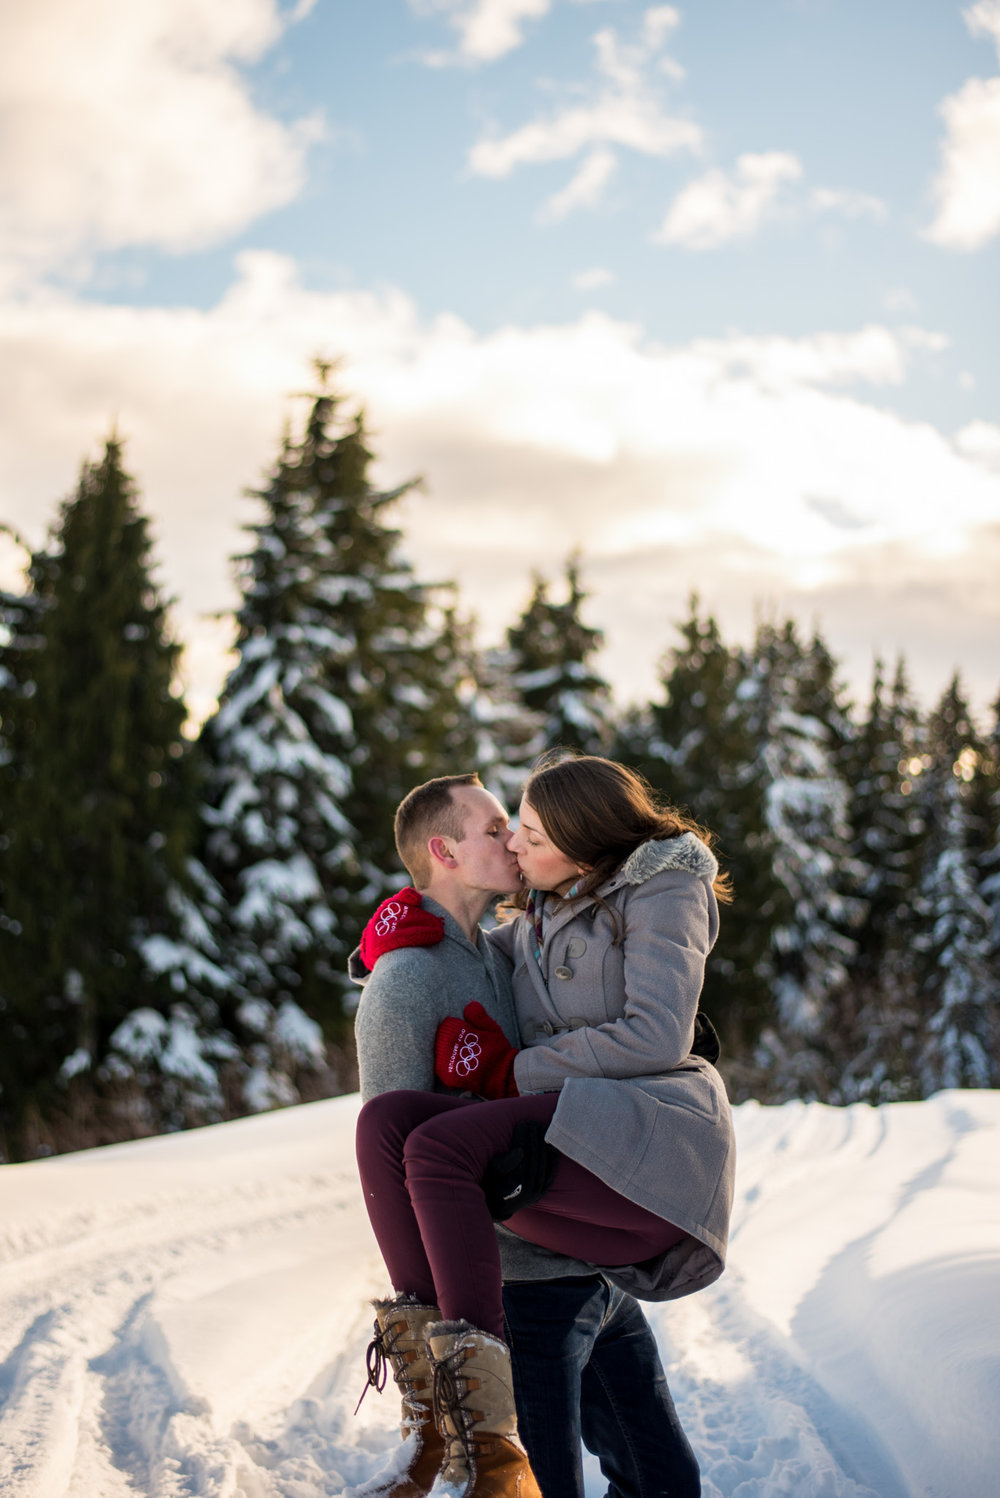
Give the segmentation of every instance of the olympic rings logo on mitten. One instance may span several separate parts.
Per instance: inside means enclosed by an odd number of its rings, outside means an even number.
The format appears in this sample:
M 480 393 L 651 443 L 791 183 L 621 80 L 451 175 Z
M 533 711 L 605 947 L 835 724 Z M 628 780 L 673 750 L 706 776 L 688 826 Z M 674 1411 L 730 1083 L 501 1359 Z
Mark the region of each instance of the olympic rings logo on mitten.
M 455 1064 L 455 1073 L 466 1078 L 478 1069 L 482 1051 L 478 1035 L 474 1032 L 465 1031 L 462 1035 Z
M 375 930 L 378 935 L 383 937 L 394 932 L 399 922 L 405 918 L 407 907 L 396 900 L 386 904 L 379 918 L 375 923 Z

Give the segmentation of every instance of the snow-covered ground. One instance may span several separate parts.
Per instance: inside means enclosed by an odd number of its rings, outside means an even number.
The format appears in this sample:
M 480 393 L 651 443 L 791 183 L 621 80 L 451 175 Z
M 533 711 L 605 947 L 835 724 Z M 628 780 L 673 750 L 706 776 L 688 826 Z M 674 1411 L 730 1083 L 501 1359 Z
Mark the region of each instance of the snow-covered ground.
M 318 1498 L 341 1494 L 376 1470 L 395 1444 L 396 1401 L 371 1395 L 354 1418 L 371 1318 L 368 1298 L 385 1289 L 379 1259 L 362 1209 L 353 1158 L 354 1096 L 179 1135 L 0 1170 L 0 1492 L 7 1498 Z M 920 1104 L 838 1110 L 816 1105 L 737 1109 L 740 1167 L 730 1268 L 716 1287 L 683 1301 L 649 1308 L 681 1414 L 701 1460 L 707 1498 L 918 1498 L 996 1498 L 1000 1485 L 1000 1093 L 949 1092 Z M 587 1459 L 588 1494 L 604 1493 L 595 1461 Z

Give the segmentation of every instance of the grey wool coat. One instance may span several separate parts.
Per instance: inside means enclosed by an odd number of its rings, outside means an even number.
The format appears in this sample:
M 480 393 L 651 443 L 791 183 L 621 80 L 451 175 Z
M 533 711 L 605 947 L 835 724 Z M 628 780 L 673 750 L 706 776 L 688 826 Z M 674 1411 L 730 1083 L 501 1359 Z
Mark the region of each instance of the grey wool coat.
M 713 854 L 696 835 L 687 832 L 674 838 L 648 841 L 635 850 L 597 892 L 623 925 L 625 934 L 616 945 L 612 917 L 593 898 L 561 901 L 546 926 L 540 966 L 534 954 L 534 931 L 523 915 L 488 935 L 512 961 L 514 999 L 523 1047 L 515 1060 L 514 1075 L 520 1094 L 559 1090 L 559 1103 L 545 1138 L 558 1150 L 583 1165 L 619 1193 L 685 1230 L 690 1236 L 662 1255 L 641 1265 L 603 1270 L 607 1277 L 643 1299 L 667 1300 L 698 1290 L 718 1278 L 724 1267 L 734 1184 L 735 1150 L 730 1108 L 722 1080 L 713 1065 L 689 1053 L 706 960 L 718 934 L 718 910 L 712 886 L 718 868 Z

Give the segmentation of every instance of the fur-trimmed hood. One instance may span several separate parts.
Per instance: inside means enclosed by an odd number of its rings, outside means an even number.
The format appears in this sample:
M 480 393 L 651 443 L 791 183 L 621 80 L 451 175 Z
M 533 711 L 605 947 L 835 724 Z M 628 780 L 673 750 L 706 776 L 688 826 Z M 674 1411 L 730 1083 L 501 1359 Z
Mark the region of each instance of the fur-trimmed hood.
M 682 870 L 714 881 L 718 872 L 718 864 L 714 855 L 704 842 L 692 832 L 686 832 L 676 837 L 648 840 L 633 851 L 615 874 L 612 881 L 616 886 L 622 883 L 637 886 L 658 874 L 671 870 Z

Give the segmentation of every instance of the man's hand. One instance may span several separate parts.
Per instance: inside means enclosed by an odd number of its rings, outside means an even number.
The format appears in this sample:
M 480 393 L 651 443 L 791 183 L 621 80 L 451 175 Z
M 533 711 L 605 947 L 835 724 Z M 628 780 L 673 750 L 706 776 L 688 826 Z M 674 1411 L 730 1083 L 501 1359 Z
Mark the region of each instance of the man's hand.
M 721 1053 L 721 1045 L 717 1031 L 709 1018 L 699 1010 L 695 1016 L 694 1035 L 690 1054 L 700 1056 L 716 1066 Z
M 484 1174 L 482 1185 L 490 1215 L 497 1221 L 504 1221 L 516 1213 L 534 1205 L 546 1195 L 555 1177 L 560 1157 L 557 1151 L 545 1141 L 546 1124 L 523 1119 L 514 1126 L 510 1150 L 491 1159 Z
M 422 896 L 413 888 L 408 886 L 382 902 L 364 929 L 360 944 L 361 959 L 371 972 L 381 954 L 400 947 L 433 945 L 442 940 L 444 935 L 444 922 L 442 918 L 422 909 Z
M 448 1087 L 470 1091 L 484 1098 L 494 1099 L 519 1096 L 513 1072 L 517 1050 L 509 1044 L 499 1025 L 491 1019 L 482 1004 L 473 1001 L 464 1009 L 464 1020 L 446 1018 L 438 1027 L 435 1045 L 435 1069 L 438 1080 Z

